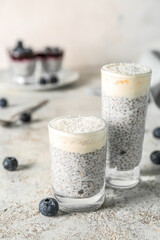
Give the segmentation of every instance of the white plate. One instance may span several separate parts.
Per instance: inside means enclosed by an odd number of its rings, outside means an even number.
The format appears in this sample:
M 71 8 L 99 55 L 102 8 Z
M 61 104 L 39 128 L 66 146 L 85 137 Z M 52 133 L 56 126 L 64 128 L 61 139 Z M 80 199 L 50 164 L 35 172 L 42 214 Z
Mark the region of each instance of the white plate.
M 71 84 L 75 82 L 79 79 L 79 73 L 75 71 L 63 69 L 57 73 L 56 74 L 58 77 L 59 81 L 56 83 L 51 84 L 49 83 L 45 85 L 40 85 L 37 80 L 35 83 L 26 85 L 20 84 L 18 84 L 14 82 L 12 82 L 12 76 L 9 70 L 1 70 L 0 73 L 0 88 L 11 89 L 21 90 L 28 91 L 43 91 L 48 90 L 55 89 Z

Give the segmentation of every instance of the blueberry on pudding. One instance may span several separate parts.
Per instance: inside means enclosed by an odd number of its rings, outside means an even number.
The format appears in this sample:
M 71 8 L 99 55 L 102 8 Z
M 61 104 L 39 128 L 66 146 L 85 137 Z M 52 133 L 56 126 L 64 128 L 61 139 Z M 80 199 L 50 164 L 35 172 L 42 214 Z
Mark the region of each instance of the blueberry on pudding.
M 25 84 L 31 83 L 33 81 L 32 77 L 35 69 L 35 55 L 31 48 L 25 48 L 22 41 L 18 41 L 14 49 L 12 49 L 9 53 L 10 58 L 11 62 L 11 66 L 13 74 L 14 74 L 14 78 L 18 83 Z
M 43 67 L 45 71 L 45 72 L 49 73 L 53 73 L 59 71 L 61 67 L 62 63 L 63 55 L 64 54 L 63 50 L 57 47 L 46 47 L 44 51 L 45 54 L 45 58 L 43 62 Z

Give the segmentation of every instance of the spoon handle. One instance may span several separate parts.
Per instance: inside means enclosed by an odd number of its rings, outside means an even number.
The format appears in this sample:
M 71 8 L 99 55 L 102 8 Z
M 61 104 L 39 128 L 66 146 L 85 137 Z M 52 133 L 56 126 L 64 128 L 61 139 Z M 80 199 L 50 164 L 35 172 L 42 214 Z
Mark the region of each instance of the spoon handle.
M 10 118 L 10 120 L 12 120 L 17 117 L 19 117 L 20 114 L 25 112 L 30 113 L 32 113 L 36 111 L 42 107 L 49 102 L 47 101 L 49 100 L 44 100 L 40 102 L 34 106 L 30 107 L 27 108 L 20 111 L 15 114 L 13 114 Z

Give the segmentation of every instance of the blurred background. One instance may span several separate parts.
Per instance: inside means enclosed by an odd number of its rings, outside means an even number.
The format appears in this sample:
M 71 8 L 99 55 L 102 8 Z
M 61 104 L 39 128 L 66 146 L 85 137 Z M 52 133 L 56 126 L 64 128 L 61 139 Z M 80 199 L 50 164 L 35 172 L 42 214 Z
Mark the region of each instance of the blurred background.
M 160 30 L 159 32 L 160 15 L 159 11 L 160 7 L 160 0 L 154 0 L 80 0 L 82 1 L 74 0 L 16 0 L 12 1 L 8 0 L 0 0 L 0 27 L 1 31 L 0 38 L 0 68 L 6 68 L 8 63 L 6 51 L 7 47 L 13 47 L 17 39 L 23 39 L 28 46 L 38 49 L 47 45 L 55 45 L 62 46 L 66 51 L 64 65 L 67 67 L 71 67 L 91 65 L 103 65 L 104 63 L 122 61 L 136 61 L 142 53 L 148 49 L 153 48 L 158 49 L 160 44 Z

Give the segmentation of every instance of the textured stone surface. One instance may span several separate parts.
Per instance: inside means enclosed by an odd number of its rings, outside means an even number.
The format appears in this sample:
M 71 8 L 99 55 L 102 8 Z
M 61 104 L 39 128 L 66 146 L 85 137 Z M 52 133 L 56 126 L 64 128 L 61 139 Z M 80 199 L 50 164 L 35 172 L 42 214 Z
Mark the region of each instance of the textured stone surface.
M 159 126 L 160 110 L 156 110 L 152 104 L 150 104 L 147 118 L 142 165 L 142 175 L 140 184 L 134 188 L 129 190 L 115 190 L 110 188 L 106 188 L 106 199 L 104 204 L 98 211 L 89 213 L 67 213 L 59 212 L 58 216 L 49 218 L 41 215 L 38 211 L 38 205 L 40 200 L 45 197 L 52 196 L 50 165 L 50 157 L 47 124 L 49 120 L 58 115 L 75 114 L 84 114 L 100 116 L 101 106 L 100 98 L 96 96 L 92 96 L 90 91 L 86 90 L 87 85 L 93 87 L 99 84 L 99 72 L 91 75 L 90 71 L 81 70 L 81 78 L 79 83 L 73 85 L 72 89 L 67 88 L 51 92 L 23 93 L 15 92 L 1 92 L 0 95 L 8 96 L 11 104 L 9 109 L 0 110 L 0 118 L 4 118 L 8 116 L 23 104 L 30 104 L 39 100 L 47 97 L 51 100 L 49 104 L 34 115 L 34 122 L 30 125 L 19 126 L 12 128 L 4 128 L 0 127 L 0 162 L 2 163 L 4 157 L 11 155 L 18 158 L 20 165 L 19 170 L 15 172 L 7 172 L 0 165 L 0 239 L 7 239 L 21 240 L 25 239 L 44 240 L 102 240 L 156 240 L 160 239 L 160 167 L 153 165 L 148 158 L 152 150 L 160 150 L 160 141 L 152 137 L 152 132 L 153 128 Z

